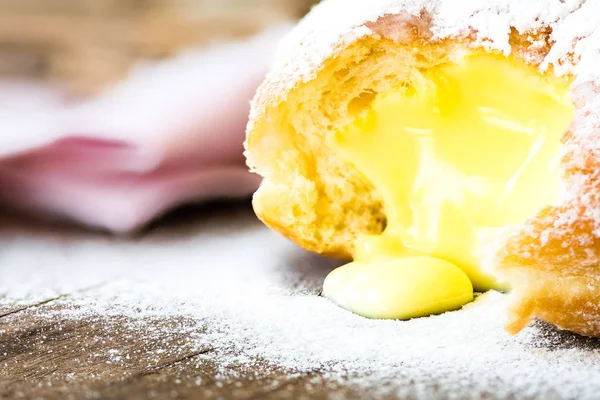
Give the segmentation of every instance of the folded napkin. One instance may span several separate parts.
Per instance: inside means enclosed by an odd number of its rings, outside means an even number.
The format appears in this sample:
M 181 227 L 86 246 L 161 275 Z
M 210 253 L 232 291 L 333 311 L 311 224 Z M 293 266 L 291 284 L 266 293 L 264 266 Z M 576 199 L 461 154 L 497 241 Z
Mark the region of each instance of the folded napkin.
M 247 172 L 242 153 L 245 127 L 251 97 L 266 72 L 279 39 L 287 27 L 272 29 L 246 41 L 212 46 L 206 49 L 189 51 L 167 61 L 137 66 L 126 80 L 91 98 L 73 98 L 59 88 L 24 82 L 0 82 L 0 206 L 18 208 L 42 215 L 64 218 L 90 226 L 117 232 L 128 232 L 138 229 L 157 216 L 180 204 L 220 198 L 249 196 L 257 187 L 260 178 Z

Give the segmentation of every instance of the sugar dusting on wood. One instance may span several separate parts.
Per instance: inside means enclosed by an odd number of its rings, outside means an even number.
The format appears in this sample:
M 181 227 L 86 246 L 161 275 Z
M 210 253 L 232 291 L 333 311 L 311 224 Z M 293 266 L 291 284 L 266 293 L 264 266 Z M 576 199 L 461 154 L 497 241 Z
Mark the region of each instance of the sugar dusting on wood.
M 406 322 L 369 320 L 344 311 L 318 295 L 322 279 L 335 264 L 302 251 L 270 231 L 253 218 L 249 209 L 227 215 L 207 217 L 207 222 L 162 228 L 138 239 L 125 239 L 45 228 L 8 227 L 1 235 L 0 272 L 0 310 L 40 301 L 42 297 L 62 297 L 45 305 L 27 310 L 35 320 L 80 321 L 98 326 L 98 340 L 111 342 L 116 336 L 143 343 L 145 362 L 153 366 L 195 351 L 199 355 L 185 363 L 206 363 L 203 351 L 215 352 L 219 358 L 218 374 L 224 383 L 249 371 L 240 366 L 261 362 L 299 374 L 319 373 L 330 381 L 372 390 L 374 396 L 419 396 L 437 397 L 450 394 L 461 397 L 490 393 L 495 397 L 592 398 L 600 391 L 600 341 L 580 337 L 539 324 L 528 328 L 518 337 L 510 337 L 503 330 L 503 295 L 489 292 L 461 311 Z M 88 356 L 130 369 L 133 365 L 131 350 L 116 349 L 108 343 L 101 351 L 91 346 Z M 10 330 L 12 315 L 1 319 Z M 167 338 L 170 345 L 160 345 Z

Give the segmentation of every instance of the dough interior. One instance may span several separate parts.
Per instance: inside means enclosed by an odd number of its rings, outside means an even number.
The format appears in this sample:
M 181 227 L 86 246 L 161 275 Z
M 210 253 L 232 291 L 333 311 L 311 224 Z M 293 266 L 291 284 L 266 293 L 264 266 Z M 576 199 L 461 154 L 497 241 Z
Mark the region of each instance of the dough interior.
M 390 267 L 373 274 L 368 283 L 370 291 L 384 290 L 396 280 L 398 287 L 397 295 L 380 296 L 381 301 L 400 309 L 408 303 L 396 300 L 403 298 L 407 283 L 399 280 L 412 280 L 412 293 L 422 293 L 441 287 L 456 284 L 441 275 L 422 280 L 417 274 L 430 275 L 429 267 L 423 267 L 422 257 L 444 260 L 462 269 L 477 291 L 507 288 L 486 267 L 484 251 L 512 227 L 522 223 L 546 206 L 556 203 L 561 193 L 559 141 L 575 111 L 568 95 L 568 83 L 549 74 L 541 75 L 535 68 L 515 59 L 488 53 L 462 55 L 454 61 L 425 70 L 413 81 L 384 93 L 365 92 L 350 103 L 348 111 L 355 120 L 331 136 L 327 144 L 353 166 L 382 194 L 387 221 L 386 229 L 380 235 L 362 235 L 358 237 L 353 256 L 362 268 L 346 268 L 347 274 L 366 273 L 360 269 L 376 267 L 379 259 L 406 258 L 402 265 L 413 262 L 422 266 L 414 272 L 401 273 Z M 367 316 L 415 317 L 433 313 L 412 304 L 413 314 L 397 308 L 394 312 L 382 313 L 367 311 L 378 307 L 354 306 L 350 308 Z M 329 299 L 361 297 L 360 283 L 346 284 L 341 282 L 327 292 Z M 416 298 L 427 298 L 417 294 L 412 294 Z

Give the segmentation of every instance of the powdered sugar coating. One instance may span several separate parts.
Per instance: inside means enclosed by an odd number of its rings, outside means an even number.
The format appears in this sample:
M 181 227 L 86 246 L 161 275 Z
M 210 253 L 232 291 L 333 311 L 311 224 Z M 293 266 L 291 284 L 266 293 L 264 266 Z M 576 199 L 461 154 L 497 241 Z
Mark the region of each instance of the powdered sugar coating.
M 547 26 L 552 29 L 551 39 L 554 43 L 550 52 L 539 67 L 543 70 L 552 65 L 558 75 L 569 74 L 577 77 L 577 83 L 600 81 L 600 69 L 594 67 L 600 63 L 600 8 L 600 0 L 544 0 L 524 1 L 502 0 L 469 0 L 458 2 L 451 0 L 375 0 L 366 2 L 361 0 L 325 0 L 313 9 L 311 13 L 281 42 L 276 61 L 254 100 L 250 116 L 249 131 L 253 128 L 255 121 L 265 114 L 266 110 L 284 100 L 288 91 L 298 84 L 314 78 L 326 60 L 360 38 L 377 35 L 368 25 L 387 15 L 401 15 L 406 18 L 417 17 L 425 13 L 431 17 L 432 39 L 458 38 L 475 32 L 473 45 L 502 51 L 507 54 L 512 51 L 509 43 L 511 28 L 522 34 L 537 31 Z

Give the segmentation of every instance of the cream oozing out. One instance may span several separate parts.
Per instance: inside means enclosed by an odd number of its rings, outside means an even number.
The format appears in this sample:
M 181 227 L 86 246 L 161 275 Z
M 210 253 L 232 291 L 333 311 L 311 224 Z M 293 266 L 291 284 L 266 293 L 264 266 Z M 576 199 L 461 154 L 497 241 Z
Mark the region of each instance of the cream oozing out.
M 544 221 L 520 226 L 511 238 L 527 237 L 527 246 L 510 247 L 511 254 L 516 258 L 534 262 L 532 258 L 544 253 L 549 242 L 564 249 L 563 259 L 578 259 L 584 250 L 588 258 L 581 262 L 581 268 L 591 265 L 597 265 L 600 259 L 594 247 L 600 237 L 600 205 L 594 192 L 599 175 L 587 169 L 590 165 L 596 165 L 598 157 L 598 131 L 600 127 L 600 48 L 600 0 L 574 0 L 570 1 L 536 0 L 528 2 L 492 0 L 458 2 L 451 0 L 377 0 L 370 2 L 355 0 L 327 0 L 320 3 L 285 40 L 280 47 L 277 60 L 254 100 L 248 130 L 260 129 L 257 124 L 285 101 L 287 95 L 295 88 L 316 78 L 327 62 L 361 39 L 390 39 L 402 45 L 408 44 L 417 35 L 429 42 L 447 41 L 458 42 L 471 48 L 497 52 L 525 60 L 541 73 L 547 72 L 572 79 L 571 86 L 572 101 L 576 108 L 568 137 L 561 149 L 563 155 L 562 166 L 566 182 L 560 208 L 556 209 L 555 220 L 549 225 Z M 576 229 L 589 224 L 591 229 Z M 251 156 L 248 164 L 254 165 Z
M 555 204 L 561 196 L 560 163 L 560 139 L 573 115 L 573 108 L 568 97 L 569 82 L 547 75 L 543 76 L 525 63 L 501 55 L 473 53 L 423 72 L 422 80 L 409 89 L 401 88 L 378 94 L 366 108 L 358 111 L 353 124 L 338 131 L 329 143 L 344 158 L 355 166 L 382 195 L 388 220 L 386 229 L 382 234 L 359 237 L 354 256 L 355 262 L 331 274 L 324 284 L 324 294 L 344 307 L 367 316 L 404 319 L 455 309 L 457 304 L 448 300 L 460 298 L 463 304 L 472 298 L 472 286 L 463 284 L 457 276 L 464 274 L 478 291 L 508 287 L 484 267 L 483 250 L 503 237 L 507 230 L 520 224 L 546 206 Z M 441 261 L 455 269 L 454 275 L 437 271 Z M 395 284 L 397 290 L 387 290 Z

